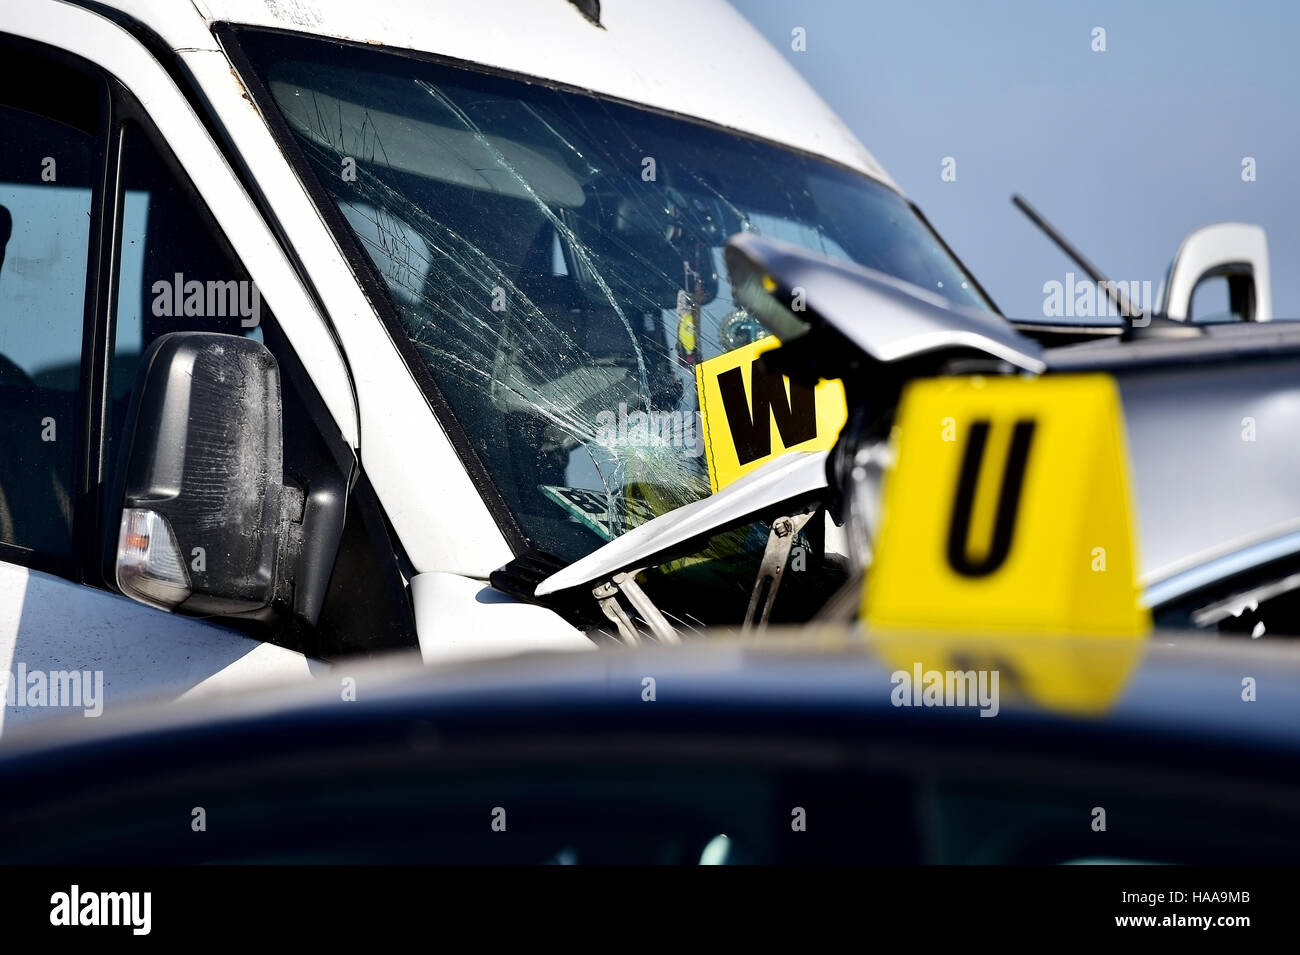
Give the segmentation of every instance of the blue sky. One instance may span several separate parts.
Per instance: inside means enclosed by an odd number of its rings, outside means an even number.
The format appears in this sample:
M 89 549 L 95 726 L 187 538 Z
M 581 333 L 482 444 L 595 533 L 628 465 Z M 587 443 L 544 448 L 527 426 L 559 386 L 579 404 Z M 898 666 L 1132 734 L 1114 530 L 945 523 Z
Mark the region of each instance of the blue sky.
M 1293 266 L 1300 254 L 1300 104 L 1300 3 L 1066 2 L 911 0 L 883 3 L 872 0 L 731 0 L 810 82 L 918 205 L 1009 316 L 1039 317 L 1043 312 L 1043 284 L 1077 269 L 1009 203 L 1012 192 L 1022 193 L 1113 279 L 1159 282 L 1182 237 L 1197 227 L 1222 220 L 1261 224 L 1268 232 L 1275 316 L 1300 318 L 1300 277 Z M 956 158 L 956 182 L 940 181 L 941 161 Z M 1256 159 L 1256 182 L 1242 182 L 1242 158 Z M 806 52 L 791 50 L 791 29 L 806 30 Z M 1106 52 L 1092 52 L 1092 29 L 1106 29 Z

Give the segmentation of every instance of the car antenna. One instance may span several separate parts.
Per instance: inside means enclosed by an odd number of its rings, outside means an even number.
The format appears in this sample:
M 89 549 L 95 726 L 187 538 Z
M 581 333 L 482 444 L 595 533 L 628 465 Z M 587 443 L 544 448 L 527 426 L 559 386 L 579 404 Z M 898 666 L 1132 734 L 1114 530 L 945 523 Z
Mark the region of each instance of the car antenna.
M 1110 298 L 1129 329 L 1133 328 L 1133 319 L 1142 316 L 1141 310 L 1134 309 L 1116 283 L 1107 279 L 1101 271 L 1092 263 L 1061 233 L 1041 216 L 1041 215 L 1022 195 L 1014 194 L 1011 201 L 1064 252 L 1078 264 L 1083 270 Z

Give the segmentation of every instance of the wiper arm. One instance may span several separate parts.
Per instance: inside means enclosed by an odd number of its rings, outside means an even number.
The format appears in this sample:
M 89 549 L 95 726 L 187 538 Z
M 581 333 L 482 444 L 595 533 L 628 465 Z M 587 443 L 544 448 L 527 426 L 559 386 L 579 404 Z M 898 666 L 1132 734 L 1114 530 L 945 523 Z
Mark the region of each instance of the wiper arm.
M 786 453 L 715 494 L 675 509 L 633 528 L 587 556 L 555 571 L 535 586 L 533 598 L 550 598 L 588 588 L 606 618 L 616 625 L 625 643 L 640 643 L 635 624 L 618 600 L 625 597 L 650 630 L 652 636 L 662 642 L 676 642 L 680 637 L 635 581 L 636 574 L 697 548 L 716 535 L 748 523 L 776 516 L 744 625 L 746 631 L 765 627 L 795 536 L 821 505 L 829 492 L 826 468 L 827 451 Z
M 1133 327 L 1133 320 L 1144 316 L 1143 310 L 1134 308 L 1115 282 L 1108 280 L 1098 267 L 1094 264 L 1058 230 L 1044 219 L 1038 211 L 1021 195 L 1014 194 L 1011 201 L 1060 248 L 1068 256 L 1108 295 L 1129 328 Z

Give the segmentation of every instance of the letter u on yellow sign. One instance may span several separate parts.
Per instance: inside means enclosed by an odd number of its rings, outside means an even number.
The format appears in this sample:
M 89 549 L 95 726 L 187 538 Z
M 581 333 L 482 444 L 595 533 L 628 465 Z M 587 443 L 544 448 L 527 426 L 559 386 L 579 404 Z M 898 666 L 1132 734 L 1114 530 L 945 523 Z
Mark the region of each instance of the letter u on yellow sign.
M 1132 635 L 1149 631 L 1149 614 L 1140 604 L 1137 554 L 1121 403 L 1115 382 L 1103 374 L 1038 378 L 941 378 L 913 382 L 904 393 L 895 434 L 895 461 L 885 485 L 882 521 L 863 598 L 862 616 L 872 628 L 1005 633 Z

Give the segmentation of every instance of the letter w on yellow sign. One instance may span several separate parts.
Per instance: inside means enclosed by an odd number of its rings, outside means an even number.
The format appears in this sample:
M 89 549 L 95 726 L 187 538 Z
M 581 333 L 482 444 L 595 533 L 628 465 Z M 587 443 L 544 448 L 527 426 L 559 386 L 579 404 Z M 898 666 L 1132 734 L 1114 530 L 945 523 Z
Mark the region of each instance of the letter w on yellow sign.
M 707 360 L 696 367 L 696 381 L 711 489 L 715 492 L 789 450 L 812 451 L 830 449 L 847 417 L 843 386 L 839 381 L 822 381 L 814 388 L 796 385 L 783 376 L 761 370 L 757 359 L 765 351 L 779 347 L 778 339 L 766 338 Z
M 873 628 L 976 632 L 1135 635 L 1149 630 L 1149 613 L 1139 604 L 1138 564 L 1121 403 L 1114 381 L 1101 375 L 1038 378 L 941 378 L 915 382 L 905 391 L 895 431 L 895 462 L 885 484 L 882 521 L 864 594 L 863 616 Z

